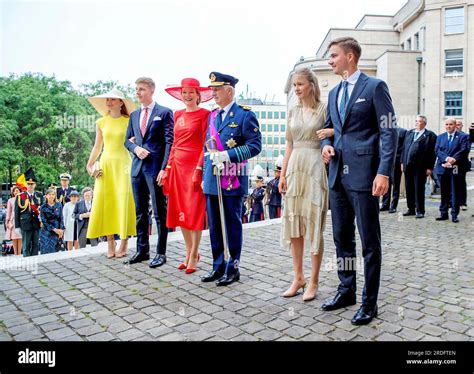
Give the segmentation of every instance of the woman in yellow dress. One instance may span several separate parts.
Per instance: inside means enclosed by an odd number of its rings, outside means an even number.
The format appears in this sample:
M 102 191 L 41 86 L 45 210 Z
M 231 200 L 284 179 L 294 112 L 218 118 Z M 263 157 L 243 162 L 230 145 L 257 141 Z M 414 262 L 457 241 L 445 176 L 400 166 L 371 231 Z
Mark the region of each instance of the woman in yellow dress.
M 87 170 L 90 175 L 96 177 L 91 213 L 87 234 L 87 238 L 107 237 L 108 247 L 108 258 L 125 257 L 128 245 L 128 236 L 136 236 L 136 216 L 130 175 L 131 167 L 131 157 L 124 145 L 126 131 L 128 126 L 129 114 L 135 109 L 133 101 L 126 99 L 122 91 L 113 90 L 105 94 L 89 98 L 89 102 L 103 117 L 96 121 L 96 139 L 87 164 Z M 121 241 L 120 249 L 115 254 L 115 245 L 114 234 L 119 234 Z M 101 154 L 100 161 L 98 167 L 96 161 Z

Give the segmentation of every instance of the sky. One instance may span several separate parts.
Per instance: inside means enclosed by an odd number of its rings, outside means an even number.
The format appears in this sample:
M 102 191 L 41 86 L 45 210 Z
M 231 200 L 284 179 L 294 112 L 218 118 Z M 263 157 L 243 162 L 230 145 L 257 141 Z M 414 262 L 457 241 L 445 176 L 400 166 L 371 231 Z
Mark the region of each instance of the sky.
M 330 27 L 354 28 L 364 14 L 380 14 L 393 15 L 405 4 L 406 0 L 375 1 L 371 0 L 335 0 L 331 1 L 299 0 L 284 1 L 278 0 L 177 0 L 135 1 L 123 0 L 107 1 L 42 1 L 0 0 L 0 75 L 4 76 L 10 73 L 40 72 L 48 76 L 55 75 L 58 79 L 71 81 L 74 86 L 99 80 L 113 80 L 123 84 L 132 84 L 138 76 L 151 76 L 157 84 L 155 99 L 162 104 L 176 108 L 180 105 L 163 90 L 166 86 L 179 84 L 182 78 L 191 77 L 199 79 L 203 85 L 207 85 L 211 70 L 236 76 L 240 81 L 235 91 L 270 101 L 286 102 L 284 87 L 289 73 L 301 56 L 314 56 Z

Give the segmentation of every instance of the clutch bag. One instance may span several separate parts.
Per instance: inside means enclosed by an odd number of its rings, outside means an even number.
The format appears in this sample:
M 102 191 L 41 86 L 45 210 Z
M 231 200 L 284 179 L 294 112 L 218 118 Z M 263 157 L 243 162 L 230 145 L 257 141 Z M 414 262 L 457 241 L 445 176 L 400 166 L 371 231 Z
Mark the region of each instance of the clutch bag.
M 102 176 L 102 169 L 100 169 L 100 166 L 98 161 L 97 161 L 94 163 L 92 176 L 95 178 L 100 178 L 98 177 Z

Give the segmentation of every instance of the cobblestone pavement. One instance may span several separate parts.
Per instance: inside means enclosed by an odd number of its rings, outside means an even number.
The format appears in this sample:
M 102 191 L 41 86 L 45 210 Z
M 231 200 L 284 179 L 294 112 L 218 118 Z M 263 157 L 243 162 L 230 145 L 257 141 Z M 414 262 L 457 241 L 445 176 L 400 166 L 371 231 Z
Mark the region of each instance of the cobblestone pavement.
M 306 304 L 300 297 L 285 299 L 280 296 L 292 281 L 292 261 L 289 253 L 279 248 L 278 240 L 280 225 L 275 222 L 261 226 L 257 225 L 245 230 L 241 281 L 228 287 L 217 288 L 214 284 L 201 283 L 199 277 L 210 269 L 211 257 L 208 235 L 202 238 L 202 258 L 197 274 L 187 275 L 175 269 L 183 258 L 183 241 L 170 242 L 168 249 L 168 264 L 158 269 L 151 269 L 144 263 L 126 267 L 120 260 L 106 260 L 105 249 L 86 250 L 88 254 L 80 257 L 62 253 L 65 258 L 52 261 L 46 256 L 32 268 L 20 263 L 15 267 L 9 266 L 0 272 L 0 340 L 68 340 L 101 341 L 124 340 L 163 340 L 167 341 L 236 340 L 240 341 L 275 340 L 374 340 L 378 341 L 421 340 L 472 340 L 474 336 L 474 217 L 474 190 L 469 193 L 470 210 L 461 213 L 459 224 L 434 222 L 439 201 L 428 199 L 426 219 L 404 218 L 397 214 L 381 213 L 383 240 L 383 264 L 378 317 L 369 326 L 355 327 L 349 322 L 359 305 L 333 312 L 322 312 L 320 307 L 324 300 L 333 296 L 338 284 L 330 220 L 325 235 L 326 247 L 317 299 Z M 358 275 L 358 302 L 360 298 L 363 279 L 361 270 Z M 309 257 L 305 257 L 306 272 L 309 276 Z M 400 202 L 400 211 L 405 208 L 405 202 Z M 357 249 L 360 256 L 360 241 Z

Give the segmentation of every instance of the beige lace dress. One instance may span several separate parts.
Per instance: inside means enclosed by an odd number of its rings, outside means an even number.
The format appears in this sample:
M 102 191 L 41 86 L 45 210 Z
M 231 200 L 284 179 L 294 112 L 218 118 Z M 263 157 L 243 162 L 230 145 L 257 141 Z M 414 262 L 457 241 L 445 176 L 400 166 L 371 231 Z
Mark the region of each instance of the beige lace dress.
M 322 103 L 313 111 L 305 111 L 300 104 L 289 111 L 286 135 L 287 142 L 293 142 L 293 150 L 289 160 L 286 173 L 287 189 L 284 199 L 284 207 L 282 219 L 281 238 L 281 246 L 290 250 L 290 239 L 304 237 L 305 249 L 309 248 L 311 253 L 317 255 L 324 246 L 323 235 L 328 207 L 328 186 L 326 169 L 321 156 L 321 145 L 316 132 L 324 126 L 326 114 L 326 106 Z

